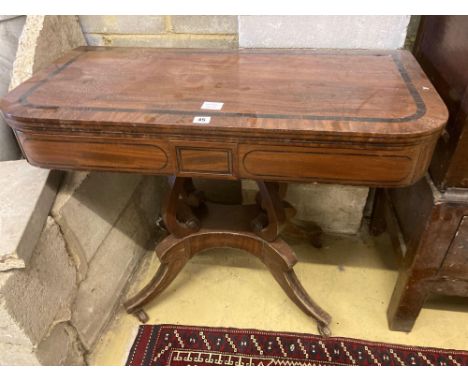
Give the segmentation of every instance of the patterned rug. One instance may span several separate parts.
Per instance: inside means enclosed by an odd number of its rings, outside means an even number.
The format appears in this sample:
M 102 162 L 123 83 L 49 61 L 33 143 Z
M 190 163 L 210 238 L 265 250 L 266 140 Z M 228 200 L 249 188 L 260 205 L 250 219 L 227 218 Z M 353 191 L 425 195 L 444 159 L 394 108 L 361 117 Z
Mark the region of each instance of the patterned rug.
M 189 365 L 208 366 L 222 366 L 241 365 L 245 366 L 328 365 L 358 365 L 362 366 L 379 365 L 399 366 L 404 365 L 468 365 L 468 351 L 463 351 L 417 347 L 390 344 L 335 337 L 325 339 L 319 336 L 307 334 L 262 331 L 247 329 L 217 328 L 171 325 L 141 325 L 127 360 L 127 365 L 135 366 L 144 365 L 148 366 L 165 365 L 185 366 Z

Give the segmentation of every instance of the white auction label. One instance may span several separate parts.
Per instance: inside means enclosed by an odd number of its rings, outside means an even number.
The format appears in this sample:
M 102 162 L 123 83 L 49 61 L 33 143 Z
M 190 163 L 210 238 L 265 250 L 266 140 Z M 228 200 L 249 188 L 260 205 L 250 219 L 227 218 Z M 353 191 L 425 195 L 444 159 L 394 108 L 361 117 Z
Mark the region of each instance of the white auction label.
M 223 102 L 210 102 L 206 101 L 202 103 L 201 109 L 210 110 L 221 110 L 224 104 Z
M 211 119 L 211 117 L 209 116 L 197 116 L 193 118 L 193 123 L 202 124 L 209 124 Z

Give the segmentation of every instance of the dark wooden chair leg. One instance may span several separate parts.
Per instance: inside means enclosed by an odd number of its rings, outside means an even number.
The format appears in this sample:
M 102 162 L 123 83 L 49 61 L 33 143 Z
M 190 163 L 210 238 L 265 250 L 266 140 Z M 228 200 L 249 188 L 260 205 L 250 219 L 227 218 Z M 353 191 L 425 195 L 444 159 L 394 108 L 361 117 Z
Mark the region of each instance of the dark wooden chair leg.
M 384 189 L 378 188 L 375 192 L 374 206 L 373 207 L 369 224 L 369 231 L 371 235 L 376 236 L 381 234 L 386 231 L 385 207 L 386 199 L 386 194 Z
M 409 332 L 411 331 L 419 314 L 428 295 L 428 293 L 422 281 L 417 279 L 409 273 L 401 272 L 397 281 L 387 312 L 387 317 L 390 330 Z
M 399 274 L 387 311 L 387 316 L 390 329 L 407 332 L 411 331 L 427 297 L 431 293 L 435 281 L 441 278 L 439 274 L 457 232 L 463 211 L 458 212 L 454 204 L 450 203 L 438 202 L 429 181 L 425 178 L 413 186 L 405 189 L 386 191 L 386 215 L 387 229 L 394 245 L 397 249 L 403 246 L 394 244 L 402 242 L 406 245 L 398 253 L 403 253 Z

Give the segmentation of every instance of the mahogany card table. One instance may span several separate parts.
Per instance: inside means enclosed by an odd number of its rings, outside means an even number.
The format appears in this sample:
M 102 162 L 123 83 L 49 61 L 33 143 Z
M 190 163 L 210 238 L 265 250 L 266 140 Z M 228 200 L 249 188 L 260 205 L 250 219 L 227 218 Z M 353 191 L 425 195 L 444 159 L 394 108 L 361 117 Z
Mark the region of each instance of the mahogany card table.
M 0 107 L 7 122 L 13 130 L 25 156 L 32 165 L 53 169 L 111 171 L 166 175 L 171 185 L 161 210 L 164 224 L 170 234 L 155 248 L 161 264 L 153 279 L 138 293 L 125 303 L 126 310 L 145 322 L 148 318 L 143 309 L 146 303 L 167 288 L 191 257 L 207 248 L 232 247 L 248 251 L 260 259 L 290 298 L 307 314 L 316 320 L 321 335 L 329 335 L 330 315 L 311 299 L 295 275 L 293 267 L 297 260 L 292 249 L 278 235 L 295 210 L 283 199 L 287 182 L 320 182 L 381 187 L 402 187 L 412 184 L 421 178 L 427 169 L 435 144 L 447 120 L 446 107 L 412 55 L 406 51 L 324 50 L 217 50 L 83 47 L 72 51 L 9 93 L 1 102 Z M 257 181 L 259 190 L 254 205 L 213 205 L 193 186 L 192 177 L 235 180 L 250 179 Z

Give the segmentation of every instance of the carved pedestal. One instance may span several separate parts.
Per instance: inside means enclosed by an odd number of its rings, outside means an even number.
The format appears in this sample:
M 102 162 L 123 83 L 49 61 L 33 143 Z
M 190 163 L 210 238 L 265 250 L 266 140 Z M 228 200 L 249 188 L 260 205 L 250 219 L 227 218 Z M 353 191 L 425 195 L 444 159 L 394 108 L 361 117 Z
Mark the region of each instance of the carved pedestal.
M 286 242 L 279 238 L 279 233 L 289 217 L 294 216 L 294 209 L 286 202 L 282 200 L 286 186 L 278 183 L 257 181 L 259 192 L 256 199 L 256 204 L 248 205 L 219 205 L 206 202 L 202 193 L 196 190 L 190 178 L 169 178 L 171 187 L 163 206 L 163 218 L 165 226 L 170 233 L 155 249 L 161 264 L 156 274 L 146 286 L 124 304 L 128 313 L 134 313 L 143 323 L 149 319 L 142 307 L 167 288 L 183 268 L 191 257 L 204 250 L 211 248 L 229 247 L 244 250 L 259 258 L 265 265 L 288 296 L 302 310 L 317 321 L 319 332 L 326 337 L 331 334 L 328 326 L 332 318 L 311 299 L 299 281 L 293 269 L 297 259 L 293 251 Z

